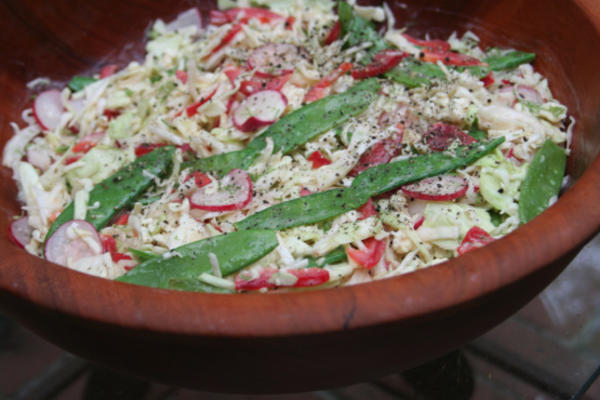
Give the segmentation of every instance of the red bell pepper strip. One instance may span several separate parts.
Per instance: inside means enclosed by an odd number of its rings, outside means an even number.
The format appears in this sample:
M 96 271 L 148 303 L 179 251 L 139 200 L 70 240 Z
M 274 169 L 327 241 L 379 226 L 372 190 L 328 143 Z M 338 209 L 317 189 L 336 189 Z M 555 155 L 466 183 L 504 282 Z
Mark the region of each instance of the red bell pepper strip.
M 185 110 L 188 117 L 191 117 L 196 114 L 199 107 L 200 107 L 207 102 L 213 97 L 217 90 L 217 88 L 215 88 L 212 92 L 205 97 L 203 97 L 197 102 L 187 107 Z
M 186 71 L 180 70 L 176 70 L 175 73 L 176 78 L 180 80 L 183 84 L 186 84 L 188 79 L 188 75 Z
M 325 39 L 323 43 L 325 45 L 329 45 L 340 38 L 341 32 L 341 24 L 339 20 L 333 25 L 333 26 L 327 37 Z
M 441 52 L 445 52 L 450 51 L 451 47 L 449 43 L 445 41 L 441 40 L 423 40 L 415 38 L 407 34 L 402 35 L 411 43 L 416 45 L 434 50 L 437 50 Z
M 84 156 L 81 155 L 77 155 L 77 156 L 66 158 L 64 163 L 66 164 L 64 165 L 69 165 L 74 163 L 76 162 Z
M 119 110 L 109 109 L 105 109 L 103 113 L 106 116 L 109 121 L 113 119 L 114 118 L 118 117 L 121 113 Z
M 116 225 L 127 225 L 129 216 L 129 213 L 123 213 L 117 218 L 113 224 Z
M 143 143 L 135 147 L 135 156 L 139 157 L 151 152 L 157 148 L 166 146 L 168 144 L 164 143 Z
M 86 153 L 92 148 L 96 146 L 104 136 L 105 132 L 99 131 L 86 136 L 85 136 L 78 141 L 72 148 L 72 152 L 77 153 Z
M 388 49 L 389 50 L 384 50 L 378 53 L 373 56 L 373 62 L 363 68 L 352 70 L 351 74 L 354 79 L 364 79 L 380 75 L 390 70 L 400 63 L 401 60 L 410 54 L 401 51 Z
M 491 71 L 490 70 L 489 74 L 482 78 L 481 77 L 481 81 L 484 83 L 484 87 L 486 87 L 486 88 L 494 84 L 495 80 L 493 76 L 493 72 Z
M 114 74 L 118 68 L 118 65 L 114 64 L 110 64 L 103 67 L 100 72 L 100 78 L 102 79 L 110 76 Z
M 421 59 L 426 62 L 436 63 L 439 61 L 446 65 L 463 66 L 478 66 L 485 65 L 481 61 L 473 57 L 468 56 L 463 54 L 450 51 L 441 51 L 437 49 L 424 48 L 420 55 Z
M 357 209 L 357 210 L 360 214 L 360 218 L 359 216 L 358 220 L 363 220 L 370 217 L 374 215 L 378 215 L 378 213 L 375 207 L 373 200 L 370 198 L 367 203 L 366 203 Z
M 478 226 L 474 226 L 467 232 L 463 240 L 460 245 L 457 249 L 457 254 L 462 255 L 470 251 L 483 246 L 495 240 L 487 232 Z
M 413 228 L 415 230 L 417 230 L 424 222 L 425 218 L 426 217 L 422 216 L 414 223 Z
M 214 48 L 211 51 L 208 55 L 203 58 L 206 60 L 211 56 L 216 53 L 232 41 L 235 37 L 242 29 L 242 27 L 245 22 L 243 21 L 236 24 L 231 27 L 231 28 L 225 35 L 222 39 L 220 43 Z
M 309 90 L 304 99 L 305 102 L 308 103 L 313 102 L 322 98 L 326 96 L 329 88 L 338 79 L 344 74 L 349 71 L 353 68 L 352 64 L 348 62 L 344 62 L 339 66 L 330 74 L 324 78 Z
M 320 152 L 321 151 L 314 151 L 314 152 L 310 154 L 307 158 L 308 161 L 311 161 L 313 170 L 314 169 L 318 169 L 322 166 L 331 164 L 331 161 L 324 157 Z
M 235 85 L 235 80 L 241 75 L 242 71 L 239 67 L 229 64 L 224 67 L 223 71 L 228 78 L 232 85 Z
M 194 171 L 186 177 L 185 181 L 187 181 L 192 178 L 193 178 L 195 183 L 198 188 L 200 188 L 207 185 L 213 181 L 207 175 L 200 171 Z
M 346 250 L 347 255 L 357 263 L 365 268 L 370 269 L 377 265 L 385 252 L 386 244 L 385 240 L 378 240 L 373 237 L 366 239 L 362 242 L 366 248 L 364 250 L 348 247 Z
M 123 253 L 118 252 L 117 249 L 116 240 L 112 236 L 108 235 L 101 235 L 101 242 L 103 246 L 105 252 L 109 252 L 113 261 L 113 262 L 117 262 L 121 260 L 132 260 L 131 256 Z
M 329 281 L 329 273 L 326 269 L 316 268 L 294 269 L 285 271 L 295 276 L 297 280 L 295 284 L 288 286 L 279 286 L 269 280 L 278 271 L 272 268 L 268 268 L 263 270 L 257 278 L 250 279 L 245 272 L 239 273 L 235 280 L 236 290 L 241 291 L 257 290 L 265 288 L 267 289 L 271 289 L 279 287 L 308 287 L 320 285 Z

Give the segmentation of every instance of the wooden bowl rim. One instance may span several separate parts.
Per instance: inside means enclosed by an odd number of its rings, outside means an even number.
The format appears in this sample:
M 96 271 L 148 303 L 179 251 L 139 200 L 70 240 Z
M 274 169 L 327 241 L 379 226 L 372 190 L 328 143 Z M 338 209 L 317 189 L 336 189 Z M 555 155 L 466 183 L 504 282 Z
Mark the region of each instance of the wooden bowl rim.
M 80 273 L 33 257 L 7 240 L 0 241 L 0 250 L 4 255 L 0 268 L 6 278 L 0 281 L 0 290 L 45 309 L 112 327 L 190 336 L 265 337 L 321 334 L 388 324 L 435 314 L 476 299 L 510 284 L 543 268 L 559 258 L 567 256 L 591 238 L 600 229 L 600 207 L 586 207 L 591 204 L 600 204 L 600 156 L 597 155 L 584 174 L 557 202 L 539 217 L 487 246 L 433 267 L 396 277 L 348 287 L 289 293 L 226 295 L 181 292 L 135 286 Z M 17 268 L 28 268 L 43 281 L 36 292 L 28 291 L 27 285 L 20 282 Z M 600 15 L 592 0 L 577 0 L 578 5 L 598 30 Z M 544 232 L 544 247 L 530 239 L 540 232 Z M 59 282 L 69 282 L 69 288 L 63 292 Z M 523 243 L 531 243 L 532 251 L 524 251 Z M 163 310 L 165 304 L 176 305 L 175 309 Z M 571 219 L 580 223 L 564 224 Z M 442 282 L 453 282 L 444 286 Z

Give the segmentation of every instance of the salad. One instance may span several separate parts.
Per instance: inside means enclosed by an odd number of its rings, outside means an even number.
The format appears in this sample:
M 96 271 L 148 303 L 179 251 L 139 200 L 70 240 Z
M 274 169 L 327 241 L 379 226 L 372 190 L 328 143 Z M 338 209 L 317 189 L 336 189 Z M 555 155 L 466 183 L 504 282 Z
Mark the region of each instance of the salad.
M 51 80 L 40 77 L 28 85 L 36 94 L 32 106 L 21 113 L 25 125 L 12 124 L 15 133 L 4 149 L 3 165 L 13 169 L 23 213 L 10 226 L 10 237 L 32 254 L 85 273 L 129 283 L 169 289 L 218 293 L 295 290 L 350 285 L 402 274 L 432 266 L 492 242 L 534 218 L 555 201 L 561 188 L 574 120 L 567 115 L 567 108 L 552 96 L 547 80 L 533 69 L 535 54 L 512 49 L 481 48 L 475 33 L 453 34 L 447 39 L 417 38 L 399 28 L 387 4 L 375 8 L 329 0 L 219 1 L 219 10 L 211 10 L 206 27 L 197 8 L 185 11 L 169 24 L 157 19 L 149 33 L 144 62 L 104 66 L 98 74 L 76 76 L 61 90 L 46 87 Z

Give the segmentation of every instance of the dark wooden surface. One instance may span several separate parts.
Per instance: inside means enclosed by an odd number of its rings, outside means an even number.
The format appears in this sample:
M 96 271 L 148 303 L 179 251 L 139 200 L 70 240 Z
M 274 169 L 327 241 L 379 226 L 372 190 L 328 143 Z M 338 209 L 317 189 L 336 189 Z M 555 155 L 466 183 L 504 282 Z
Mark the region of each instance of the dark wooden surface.
M 552 90 L 578 120 L 569 171 L 577 181 L 550 210 L 505 238 L 445 264 L 400 277 L 355 287 L 291 294 L 224 296 L 174 292 L 132 286 L 88 276 L 44 262 L 15 247 L 6 237 L 0 237 L 0 307 L 44 337 L 70 351 L 93 360 L 168 383 L 217 391 L 264 392 L 296 391 L 336 386 L 373 378 L 426 361 L 473 338 L 505 319 L 544 288 L 598 229 L 600 220 L 600 160 L 595 160 L 599 149 L 600 107 L 599 6 L 592 0 L 575 3 L 557 0 L 483 1 L 441 1 L 408 2 L 408 10 L 392 1 L 400 25 L 410 22 L 410 32 L 442 37 L 454 30 L 472 29 L 488 43 L 515 46 L 538 53 L 537 67 L 550 78 Z M 167 20 L 192 2 L 109 1 L 81 2 L 63 0 L 50 2 L 6 0 L 0 4 L 2 64 L 0 70 L 0 145 L 13 134 L 8 122 L 17 120 L 29 97 L 24 83 L 41 74 L 61 81 L 78 72 L 98 69 L 102 64 L 139 56 L 144 32 L 150 20 L 161 16 Z M 0 196 L 0 231 L 6 232 L 11 216 L 19 211 L 8 169 L 0 172 L 5 189 Z M 270 377 L 268 387 L 257 376 Z M 211 4 L 202 2 L 199 6 L 206 10 Z

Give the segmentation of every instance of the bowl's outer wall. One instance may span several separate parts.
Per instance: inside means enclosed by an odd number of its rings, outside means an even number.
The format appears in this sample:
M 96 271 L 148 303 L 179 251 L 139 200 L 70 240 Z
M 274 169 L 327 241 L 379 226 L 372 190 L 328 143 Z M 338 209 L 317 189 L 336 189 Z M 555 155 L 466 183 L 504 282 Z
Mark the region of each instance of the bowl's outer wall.
M 443 38 L 455 30 L 473 29 L 487 43 L 535 51 L 539 56 L 536 67 L 550 78 L 551 88 L 578 121 L 568 172 L 579 181 L 552 208 L 504 239 L 445 264 L 405 276 L 354 287 L 294 294 L 223 296 L 173 292 L 132 286 L 83 275 L 33 257 L 1 237 L 0 306 L 49 340 L 93 360 L 170 383 L 218 391 L 241 392 L 274 392 L 316 389 L 368 379 L 427 360 L 484 332 L 524 305 L 560 272 L 584 242 L 598 230 L 600 162 L 594 160 L 598 152 L 600 120 L 599 37 L 600 6 L 591 0 L 572 3 L 558 0 L 484 1 L 427 1 L 409 1 L 406 9 L 398 2 L 390 3 L 400 25 L 410 21 L 409 33 Z M 193 2 L 109 1 L 84 2 L 60 0 L 50 2 L 7 0 L 0 3 L 0 17 L 3 23 L 0 47 L 4 55 L 0 70 L 0 144 L 13 134 L 8 122 L 20 120 L 20 111 L 31 102 L 24 83 L 40 75 L 63 81 L 82 71 L 97 72 L 102 65 L 142 57 L 144 32 L 150 20 L 161 17 L 168 20 Z M 0 196 L 0 230 L 6 233 L 11 216 L 20 213 L 9 169 L 1 169 L 4 190 Z M 211 4 L 199 1 L 199 8 L 207 10 Z

